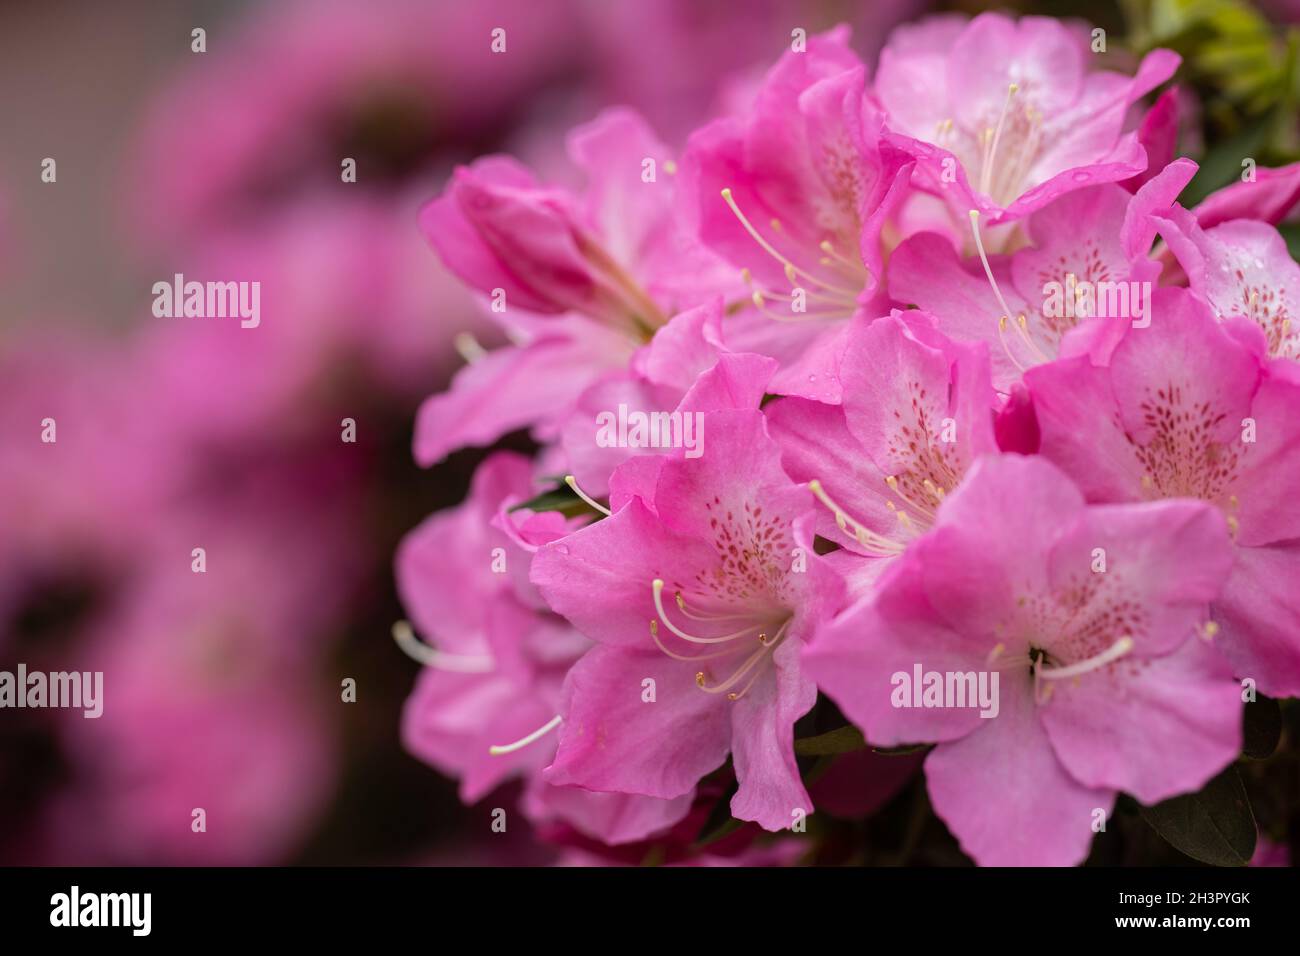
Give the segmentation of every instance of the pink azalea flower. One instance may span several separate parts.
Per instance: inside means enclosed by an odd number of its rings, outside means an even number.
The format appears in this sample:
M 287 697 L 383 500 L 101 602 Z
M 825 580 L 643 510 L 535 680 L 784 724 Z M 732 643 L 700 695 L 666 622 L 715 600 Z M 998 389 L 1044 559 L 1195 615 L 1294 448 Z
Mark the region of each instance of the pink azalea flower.
M 908 543 L 929 529 L 945 496 L 954 490 L 977 456 L 997 450 L 993 429 L 994 394 L 989 379 L 988 347 L 954 342 L 936 331 L 934 318 L 921 312 L 898 312 L 869 324 L 855 320 L 846 334 L 842 361 L 843 403 L 838 407 L 791 396 L 766 407 L 770 430 L 781 449 L 783 466 L 793 479 L 808 482 L 825 507 L 818 512 L 817 534 L 840 545 L 842 550 L 827 556 L 856 582 L 869 583 L 884 567 L 882 560 L 902 554 Z
M 586 493 L 599 497 L 607 495 L 610 476 L 621 462 L 647 452 L 644 444 L 635 447 L 630 440 L 611 444 L 608 421 L 666 413 L 683 417 L 723 408 L 755 408 L 760 404 L 777 362 L 764 356 L 732 352 L 724 342 L 722 299 L 716 298 L 705 305 L 679 314 L 657 331 L 653 339 L 634 354 L 626 370 L 605 375 L 578 397 L 575 408 L 560 434 L 568 472 L 572 473 Z M 695 440 L 694 428 L 688 436 L 684 428 L 671 437 Z
M 1178 159 L 1132 194 L 1112 183 L 1067 193 L 1027 217 L 1023 228 L 1032 244 L 1006 257 L 985 257 L 962 260 L 947 239 L 936 233 L 920 233 L 903 242 L 890 261 L 890 294 L 895 300 L 916 305 L 936 315 L 943 331 L 957 338 L 989 342 L 992 356 L 994 385 L 1005 391 L 1029 367 L 1106 344 L 1148 303 L 1141 283 L 1153 283 L 1160 275 L 1160 264 L 1148 257 L 1158 224 L 1154 216 L 1167 210 L 1197 170 L 1195 163 Z M 1113 303 L 1098 291 L 1089 299 L 1078 298 L 1078 289 L 1105 290 L 1101 283 L 1113 283 L 1124 295 Z
M 1137 132 L 1139 142 L 1145 151 L 1147 159 L 1147 169 L 1121 184 L 1133 193 L 1175 160 L 1179 130 L 1179 101 L 1182 91 L 1176 87 L 1171 87 L 1161 94 L 1143 118 Z
M 1039 457 L 985 456 L 945 502 L 932 533 L 918 540 L 882 578 L 878 590 L 821 630 L 805 653 L 806 668 L 872 742 L 884 746 L 933 741 L 924 765 L 932 803 L 969 855 L 983 865 L 1070 865 L 1086 857 L 1097 820 L 1109 813 L 1118 790 L 1149 804 L 1197 788 L 1238 755 L 1241 739 L 1241 690 L 1211 646 L 1193 636 L 1232 561 L 1221 519 L 1202 502 L 1176 501 L 1128 506 L 1089 506 L 1066 477 Z M 917 666 L 930 673 L 982 673 L 998 680 L 992 717 L 952 699 L 927 707 L 905 706 L 896 674 L 913 675 Z
M 583 791 L 546 784 L 538 774 L 555 752 L 554 741 L 511 747 L 551 722 L 559 706 L 563 675 L 590 645 L 562 619 L 542 610 L 527 577 L 530 558 L 541 544 L 564 536 L 575 526 L 558 513 L 507 510 L 532 494 L 531 463 L 514 453 L 497 453 L 480 467 L 465 505 L 436 514 L 406 537 L 397 557 L 398 586 L 416 624 L 430 644 L 425 644 L 399 626 L 399 639 L 426 667 L 405 707 L 402 735 L 409 750 L 442 772 L 461 778 L 460 796 L 467 803 L 477 802 L 509 778 L 525 776 L 524 812 L 535 821 L 561 819 L 591 837 L 614 844 L 637 841 L 673 825 L 691 809 L 690 793 L 673 800 Z
M 1288 476 L 1300 474 L 1300 392 L 1291 363 L 1266 359 L 1264 333 L 1248 319 L 1237 315 L 1217 323 L 1210 307 L 1187 290 L 1157 290 L 1150 328 L 1131 328 L 1102 367 L 1081 356 L 1033 369 L 1026 376 L 1041 433 L 1041 453 L 1065 469 L 1092 502 L 1132 502 L 1175 497 L 1199 498 L 1216 505 L 1231 532 L 1236 559 L 1212 610 L 1218 630 L 1216 642 L 1241 677 L 1253 678 L 1262 691 L 1280 696 L 1300 694 L 1300 607 L 1292 584 L 1300 570 L 1300 505 Z
M 1233 219 L 1204 230 L 1193 214 L 1177 206 L 1159 220 L 1162 233 L 1187 276 L 1191 289 L 1205 298 L 1220 317 L 1243 316 L 1263 329 L 1269 356 L 1300 359 L 1300 269 L 1288 250 L 1286 240 L 1271 223 L 1250 219 Z
M 1300 200 L 1300 163 L 1294 163 L 1284 167 L 1277 168 L 1257 167 L 1253 180 L 1237 182 L 1214 192 L 1193 210 L 1200 225 L 1206 229 L 1233 219 L 1253 219 L 1276 225 L 1286 217 Z
M 41 602 L 47 589 L 109 590 L 140 560 L 148 535 L 141 530 L 156 527 L 159 502 L 168 498 L 190 463 L 184 453 L 158 436 L 170 426 L 170 408 L 157 402 L 152 391 L 139 386 L 152 369 L 118 341 L 91 335 L 70 335 L 67 330 L 8 328 L 0 352 L 0 646 L 17 637 L 20 620 L 32 602 Z M 90 622 L 77 621 L 78 630 Z
M 1143 172 L 1149 163 L 1137 133 L 1123 130 L 1131 106 L 1174 74 L 1180 58 L 1167 49 L 1148 53 L 1133 77 L 1091 67 L 1088 35 L 1051 18 L 1027 17 L 1015 20 L 999 13 L 983 13 L 967 23 L 956 17 L 935 18 L 897 29 L 882 52 L 874 87 L 897 141 L 917 157 L 916 185 L 944 199 L 956 221 L 964 226 L 969 210 L 978 210 L 989 225 L 1020 219 L 1065 193 L 1088 186 L 1126 180 Z
M 550 606 L 598 644 L 572 668 L 566 679 L 559 750 L 545 777 L 553 783 L 678 800 L 732 755 L 739 788 L 731 803 L 732 815 L 777 831 L 812 809 L 794 760 L 792 724 L 816 703 L 816 687 L 799 669 L 799 647 L 819 621 L 838 608 L 843 586 L 812 549 L 813 498 L 785 475 L 760 411 L 748 410 L 706 413 L 706 450 L 700 458 L 656 457 L 630 460 L 614 474 L 613 515 L 539 549 L 531 576 Z
M 909 169 L 905 153 L 880 144 L 881 117 L 866 96 L 866 68 L 847 46 L 848 30 L 840 28 L 809 40 L 806 52 L 787 52 L 767 76 L 747 116 L 718 119 L 692 135 L 684 162 L 683 212 L 693 220 L 703 242 L 745 273 L 757 311 L 731 321 L 742 328 L 729 333 L 734 348 L 775 356 L 784 368 L 773 384 L 774 392 L 838 401 L 838 392 L 824 347 L 847 318 L 860 314 L 875 315 L 883 303 L 881 230 L 906 188 Z
M 574 163 L 588 175 L 585 198 L 541 185 L 528 169 L 505 157 L 490 157 L 458 169 L 445 192 L 421 211 L 421 226 L 448 268 L 470 286 L 494 298 L 503 325 L 515 344 L 488 353 L 456 376 L 449 393 L 432 397 L 421 410 L 416 433 L 416 459 L 428 465 L 465 444 L 486 444 L 510 430 L 526 426 L 552 427 L 569 411 L 576 396 L 602 373 L 625 366 L 633 351 L 683 307 L 730 285 L 717 263 L 678 226 L 671 207 L 676 166 L 668 150 L 636 114 L 626 110 L 611 110 L 570 135 L 569 150 Z M 654 180 L 646 177 L 653 162 Z

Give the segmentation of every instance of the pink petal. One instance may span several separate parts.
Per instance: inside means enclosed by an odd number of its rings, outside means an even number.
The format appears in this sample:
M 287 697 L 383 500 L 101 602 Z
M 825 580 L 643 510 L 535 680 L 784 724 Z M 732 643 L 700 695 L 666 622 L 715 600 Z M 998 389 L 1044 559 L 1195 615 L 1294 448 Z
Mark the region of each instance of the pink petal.
M 1115 790 L 1088 787 L 1076 781 L 1060 763 L 1036 712 L 1027 672 L 1017 680 L 1005 673 L 1001 686 L 1001 705 L 998 717 L 983 722 L 984 726 L 960 740 L 941 744 L 926 758 L 925 771 L 932 804 L 967 854 L 983 866 L 1067 866 L 1080 864 L 1090 851 L 1096 809 L 1108 817 L 1115 799 Z

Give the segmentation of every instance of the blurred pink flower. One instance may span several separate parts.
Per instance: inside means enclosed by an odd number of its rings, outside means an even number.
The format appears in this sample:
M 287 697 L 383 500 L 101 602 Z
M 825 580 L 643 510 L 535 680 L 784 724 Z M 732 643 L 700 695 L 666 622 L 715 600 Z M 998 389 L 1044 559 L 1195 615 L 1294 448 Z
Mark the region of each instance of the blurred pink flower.
M 198 65 L 184 73 L 153 107 L 133 153 L 134 188 L 131 192 L 131 219 L 139 225 L 139 238 L 153 248 L 168 249 L 228 229 L 253 225 L 303 199 L 348 190 L 386 190 L 466 151 L 477 151 L 512 127 L 520 97 L 569 72 L 574 48 L 564 10 L 520 0 L 448 5 L 408 0 L 378 0 L 362 5 L 345 0 L 293 0 L 256 11 L 213 43 Z M 341 161 L 348 156 L 357 160 L 357 184 L 341 182 Z M 507 28 L 507 54 L 493 54 L 491 30 Z
M 150 417 L 154 407 L 148 394 L 139 391 L 136 358 L 122 343 L 67 327 L 60 331 L 17 328 L 9 331 L 0 346 L 0 545 L 0 620 L 6 619 L 23 600 L 27 586 L 40 586 L 59 574 L 89 572 L 109 580 L 131 564 L 142 543 L 141 529 L 151 527 L 155 508 L 185 465 L 181 454 L 158 437 Z
M 104 715 L 91 721 L 72 711 L 63 721 L 62 736 L 72 778 L 54 802 L 54 858 L 70 863 L 250 865 L 280 862 L 310 831 L 332 792 L 337 760 L 328 707 L 339 706 L 339 690 L 321 696 L 319 634 L 337 614 L 343 594 L 321 589 L 318 582 L 346 580 L 334 559 L 345 542 L 315 514 L 309 522 L 288 503 L 265 501 L 257 517 L 246 512 L 238 524 L 223 524 L 215 513 L 204 526 L 174 516 L 148 564 L 72 659 L 78 669 L 104 672 Z M 206 572 L 191 571 L 191 547 L 205 546 Z M 194 809 L 206 812 L 206 833 L 192 830 Z
M 627 0 L 616 3 L 590 3 L 584 9 L 592 25 L 594 44 L 607 94 L 615 101 L 630 102 L 646 113 L 654 125 L 676 139 L 713 115 L 727 111 L 719 93 L 730 79 L 740 80 L 765 68 L 783 49 L 789 49 L 800 29 L 805 39 L 845 21 L 852 27 L 858 53 L 872 59 L 884 42 L 889 29 L 926 6 L 925 0 L 884 0 L 850 5 L 822 0 L 749 0 L 741 17 L 726 3 L 702 3 L 695 0 Z

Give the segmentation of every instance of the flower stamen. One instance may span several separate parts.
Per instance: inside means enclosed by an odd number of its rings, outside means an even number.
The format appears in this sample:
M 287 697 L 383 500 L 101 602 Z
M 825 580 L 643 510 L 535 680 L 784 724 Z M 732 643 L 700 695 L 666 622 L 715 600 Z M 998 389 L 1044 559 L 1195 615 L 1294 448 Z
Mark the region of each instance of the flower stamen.
M 860 289 L 854 289 L 833 285 L 802 269 L 781 253 L 765 239 L 739 207 L 734 198 L 731 189 L 728 187 L 721 190 L 722 197 L 741 224 L 762 250 L 783 266 L 786 276 L 793 284 L 797 284 L 796 277 L 801 276 L 810 282 L 829 292 L 840 294 L 850 301 L 855 301 Z
M 734 701 L 744 696 L 762 673 L 757 667 L 765 658 L 769 656 L 784 639 L 792 618 L 786 618 L 772 639 L 768 640 L 765 634 L 759 634 L 761 647 L 749 656 L 730 676 L 720 683 L 713 685 L 707 685 L 707 676 L 704 671 L 697 672 L 695 678 L 697 687 L 707 693 L 716 694 L 728 691 L 753 670 L 754 674 L 741 690 L 727 695 L 729 700 Z
M 981 192 L 988 196 L 992 185 L 992 172 L 1005 123 L 1013 99 L 1018 89 L 1017 83 L 1011 83 L 1002 110 L 991 138 L 990 145 L 983 158 L 981 170 Z
M 1004 336 L 1005 324 L 1013 314 L 994 276 L 985 248 L 979 226 L 979 211 L 972 209 L 969 214 L 975 245 L 988 282 L 1001 309 L 1003 314 L 998 324 L 999 339 L 1008 357 L 1022 372 L 1025 368 L 1012 353 Z M 1025 344 L 1043 363 L 1049 360 L 1028 334 L 1026 318 L 1021 313 L 1016 323 L 1016 328 Z
M 575 476 L 571 475 L 566 475 L 563 480 L 573 492 L 589 506 L 606 516 L 611 516 L 612 513 L 609 508 L 601 504 L 587 494 L 578 486 Z
M 495 668 L 495 662 L 490 656 L 450 654 L 439 650 L 419 640 L 409 622 L 404 620 L 399 620 L 393 624 L 391 632 L 396 643 L 408 656 L 422 665 L 445 671 L 463 673 L 490 673 Z
M 681 593 L 675 591 L 674 596 L 675 602 L 682 614 L 695 620 L 706 621 L 737 620 L 746 619 L 748 615 L 699 613 L 691 610 Z
M 746 627 L 726 635 L 710 638 L 703 638 L 687 633 L 674 624 L 669 617 L 663 603 L 662 595 L 665 583 L 662 579 L 655 579 L 652 586 L 655 606 L 660 619 L 670 632 L 682 639 L 692 643 L 706 645 L 727 643 L 749 634 L 761 626 L 756 623 L 752 623 Z
M 846 533 L 850 533 L 861 546 L 881 557 L 890 557 L 901 553 L 906 546 L 884 536 L 872 531 L 851 516 L 828 495 L 820 481 L 815 478 L 807 483 L 810 492 L 834 514 L 838 528 Z
M 1130 653 L 1135 644 L 1131 637 L 1125 636 L 1120 638 L 1107 649 L 1089 658 L 1066 666 L 1050 668 L 1044 667 L 1041 656 L 1035 671 L 1037 676 L 1045 680 L 1059 680 L 1080 676 L 1092 672 L 1108 665 Z
M 557 715 L 544 725 L 519 740 L 503 745 L 493 745 L 489 747 L 489 755 L 498 756 L 514 752 L 524 748 L 541 738 L 560 725 L 563 719 L 561 715 Z
M 735 653 L 732 649 L 724 649 L 719 651 L 694 655 L 682 655 L 670 650 L 664 645 L 659 636 L 659 620 L 650 620 L 650 627 L 651 636 L 659 650 L 672 659 L 683 661 L 694 661 L 714 659 Z

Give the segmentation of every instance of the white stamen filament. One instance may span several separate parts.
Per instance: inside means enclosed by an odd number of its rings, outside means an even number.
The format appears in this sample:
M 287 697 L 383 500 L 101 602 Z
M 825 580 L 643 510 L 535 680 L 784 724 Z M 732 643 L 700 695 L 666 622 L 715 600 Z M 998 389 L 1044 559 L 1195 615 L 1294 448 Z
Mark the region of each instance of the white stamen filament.
M 734 649 L 727 648 L 719 651 L 695 655 L 685 655 L 679 654 L 667 648 L 659 637 L 659 620 L 650 620 L 650 631 L 652 638 L 659 650 L 672 659 L 683 661 L 696 661 L 714 659 L 734 654 Z M 760 643 L 762 637 L 760 633 Z
M 564 479 L 565 482 L 575 494 L 591 507 L 607 516 L 611 516 L 612 512 L 606 507 L 585 493 L 578 485 L 574 475 L 566 475 Z
M 1128 654 L 1135 645 L 1131 637 L 1123 636 L 1107 649 L 1092 657 L 1060 668 L 1044 668 L 1040 662 L 1035 675 L 1045 680 L 1057 680 L 1071 678 L 1092 672 L 1110 664 Z
M 899 521 L 909 533 L 914 535 L 916 532 L 916 528 L 907 512 L 903 509 L 899 508 L 891 501 L 886 501 L 886 504 L 890 511 L 895 514 Z
M 1022 374 L 1027 371 L 1026 365 L 1022 364 L 1010 348 L 1005 337 L 1005 330 L 1008 319 L 1007 315 L 1002 315 L 997 322 L 998 334 L 999 340 L 1008 358 Z
M 760 247 L 765 252 L 783 266 L 783 271 L 793 284 L 797 284 L 797 277 L 802 276 L 809 282 L 828 292 L 837 293 L 843 296 L 850 302 L 855 301 L 860 289 L 851 289 L 831 284 L 800 268 L 777 250 L 762 236 L 740 209 L 733 196 L 730 188 L 723 188 L 721 192 L 722 197 L 743 227 Z
M 844 274 L 852 280 L 862 280 L 864 285 L 871 277 L 870 270 L 860 261 L 849 258 L 839 253 L 829 240 L 823 240 L 818 247 L 825 253 L 827 258 L 838 264 Z
M 759 666 L 784 639 L 792 617 L 787 617 L 770 639 L 761 623 L 754 622 L 738 631 L 717 638 L 701 638 L 687 633 L 678 627 L 668 618 L 662 597 L 664 586 L 663 579 L 655 579 L 653 583 L 654 601 L 659 618 L 649 621 L 651 637 L 658 649 L 672 659 L 687 662 L 694 662 L 736 657 L 741 650 L 733 643 L 739 640 L 756 637 L 758 645 L 724 681 L 713 685 L 707 684 L 707 673 L 701 669 L 695 676 L 697 687 L 707 693 L 718 694 L 727 692 L 753 671 L 753 677 L 739 692 L 727 694 L 729 700 L 738 700 L 751 688 L 761 672 Z M 715 651 L 693 655 L 680 654 L 669 649 L 660 638 L 659 627 L 661 622 L 676 636 L 693 644 L 714 645 L 729 645 Z M 685 600 L 680 593 L 674 593 L 679 610 L 693 619 L 715 621 L 730 619 L 746 619 L 749 615 L 699 615 L 689 613 Z
M 701 644 L 719 644 L 726 643 L 747 635 L 756 630 L 760 625 L 753 623 L 742 629 L 720 637 L 708 638 L 703 638 L 687 633 L 675 625 L 669 617 L 663 603 L 662 596 L 665 583 L 662 579 L 655 579 L 652 586 L 655 606 L 660 619 L 671 632 L 682 639 L 692 643 Z
M 857 293 L 853 290 L 831 284 L 800 269 L 787 262 L 783 268 L 783 272 L 793 288 L 800 286 L 800 275 L 814 283 L 814 290 L 804 290 L 807 295 L 814 295 L 817 286 L 831 294 L 831 297 L 821 296 L 825 299 L 842 303 L 847 302 L 855 302 Z
M 465 362 L 472 365 L 480 361 L 487 355 L 487 351 L 470 331 L 462 331 L 455 336 L 453 342 L 455 348 Z
M 834 514 L 837 525 L 841 531 L 852 534 L 856 541 L 863 547 L 881 557 L 895 556 L 904 550 L 904 545 L 872 531 L 851 516 L 837 503 L 830 497 L 819 480 L 814 479 L 808 482 L 809 491 Z
M 445 671 L 465 673 L 489 673 L 495 668 L 495 662 L 488 656 L 450 654 L 441 651 L 419 640 L 409 622 L 401 619 L 392 625 L 392 634 L 398 646 L 410 657 L 422 665 Z
M 805 298 L 837 305 L 838 308 L 805 310 L 797 313 L 792 310 L 790 314 L 784 314 L 772 311 L 765 306 L 768 298 L 793 303 L 793 295 L 753 287 L 752 277 L 747 269 L 742 271 L 742 278 L 751 288 L 751 300 L 761 313 L 777 321 L 788 322 L 801 322 L 816 319 L 846 319 L 852 316 L 854 310 L 841 299 L 823 295 L 804 289 Z
M 1041 349 L 1029 334 L 1027 317 L 1024 313 L 1020 313 L 1016 321 L 1017 329 L 1020 334 L 1021 338 L 1035 356 L 1043 363 L 1051 362 L 1051 358 Z
M 988 657 L 984 657 L 984 666 L 991 670 L 1005 671 L 1012 667 L 1025 667 L 1030 666 L 1032 662 L 1028 654 L 1016 654 L 1010 657 L 1001 657 L 1006 651 L 1006 645 L 998 641 L 988 653 Z
M 801 269 L 777 250 L 760 234 L 747 217 L 740 209 L 733 196 L 730 187 L 721 190 L 722 197 L 741 224 L 760 247 L 770 256 L 783 265 L 788 278 L 792 273 L 803 276 L 810 281 L 825 285 L 815 276 Z M 858 291 L 849 289 L 837 289 L 831 285 L 826 287 L 855 297 Z
M 792 302 L 794 296 L 768 289 L 755 287 L 751 271 L 747 268 L 742 268 L 741 273 L 742 280 L 751 292 L 751 301 L 760 312 L 768 317 L 777 321 L 788 322 L 805 320 L 809 317 L 806 313 L 785 315 L 773 311 L 766 307 L 766 300 L 771 299 Z
M 752 292 L 751 300 L 756 308 L 764 315 L 776 321 L 785 322 L 793 322 L 806 321 L 809 317 L 807 313 L 786 315 L 773 311 L 766 306 L 766 295 L 771 295 L 771 292 L 765 293 L 756 289 Z
M 722 693 L 728 690 L 737 683 L 764 658 L 768 651 L 767 647 L 763 646 L 749 656 L 732 675 L 722 682 L 716 685 L 710 686 L 706 685 L 706 676 L 703 671 L 696 673 L 696 683 L 699 689 L 712 694 Z
M 749 615 L 730 614 L 699 613 L 691 610 L 680 592 L 674 592 L 675 602 L 683 615 L 694 620 L 705 621 L 740 620 L 747 619 Z
M 1003 313 L 998 326 L 999 338 L 1009 359 L 1023 372 L 1025 368 L 1012 353 L 1004 337 L 1004 322 L 1009 320 L 1012 313 L 993 274 L 986 252 L 979 227 L 979 211 L 972 209 L 969 214 L 975 245 L 988 282 Z M 1021 314 L 1020 321 L 1015 323 L 1022 339 L 1032 352 L 1036 352 L 1042 362 L 1049 360 L 1028 335 L 1027 322 Z
M 725 692 L 736 685 L 749 671 L 754 671 L 769 653 L 784 640 L 791 618 L 786 619 L 771 640 L 764 640 L 760 634 L 761 647 L 747 658 L 728 678 L 718 684 L 710 686 L 706 685 L 706 676 L 703 671 L 696 673 L 696 683 L 699 688 L 707 693 L 717 694 Z M 758 669 L 740 692 L 728 694 L 728 699 L 734 701 L 740 699 L 750 689 L 762 672 Z
M 1010 316 L 1012 311 L 1007 304 L 995 279 L 986 253 L 979 228 L 979 211 L 972 209 L 969 214 L 974 241 L 987 278 L 1004 315 Z
M 892 493 L 923 516 L 933 520 L 936 515 L 933 509 L 916 501 L 902 491 L 897 476 L 886 476 L 886 483 Z
M 751 678 L 739 692 L 735 692 L 728 694 L 728 699 L 733 702 L 743 698 L 754 685 L 762 674 L 762 670 L 756 670 Z
M 514 742 L 503 745 L 493 745 L 489 747 L 489 754 L 493 756 L 499 756 L 517 751 L 533 743 L 550 732 L 562 723 L 562 715 L 557 715 L 544 725 L 526 736 Z
M 1017 84 L 1011 83 L 1008 88 L 1008 93 L 991 140 L 991 144 L 984 157 L 981 172 L 981 192 L 988 196 L 991 187 L 993 166 L 996 160 L 996 155 L 1008 113 L 1014 96 L 1018 89 Z
M 1037 156 L 1042 133 L 1041 114 L 1031 107 L 1026 107 L 1026 118 L 1029 125 L 1028 133 L 1022 142 L 1013 164 L 1002 181 L 1006 192 L 1016 189 L 1027 174 Z

